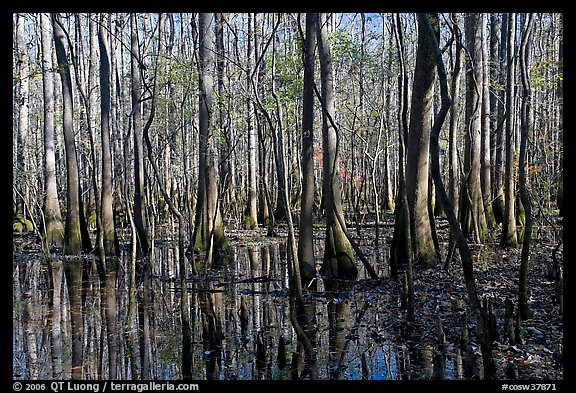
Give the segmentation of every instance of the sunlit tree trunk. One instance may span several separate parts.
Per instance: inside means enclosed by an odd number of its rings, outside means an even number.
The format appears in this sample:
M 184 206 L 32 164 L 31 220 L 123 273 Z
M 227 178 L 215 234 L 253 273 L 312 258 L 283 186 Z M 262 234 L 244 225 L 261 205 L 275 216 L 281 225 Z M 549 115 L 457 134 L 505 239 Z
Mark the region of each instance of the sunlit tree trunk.
M 418 42 L 410 111 L 410 121 L 407 144 L 406 171 L 406 190 L 411 219 L 410 226 L 412 237 L 413 251 L 415 259 L 426 264 L 433 264 L 438 261 L 439 256 L 434 244 L 428 203 L 429 157 L 430 133 L 433 105 L 433 87 L 435 79 L 435 65 L 432 44 L 425 34 L 418 34 Z M 437 15 L 430 15 L 438 29 Z M 417 20 L 421 28 L 422 16 Z
M 563 149 L 560 149 L 559 160 L 559 173 L 557 187 L 557 196 L 556 201 L 560 216 L 564 216 L 563 193 L 563 153 Z M 560 135 L 563 135 L 563 79 L 558 78 L 557 86 L 558 108 L 558 127 Z M 558 63 L 558 74 L 563 75 L 563 14 L 560 14 L 559 19 L 560 29 L 559 34 Z
M 482 60 L 481 64 L 482 80 L 482 103 L 481 132 L 481 171 L 480 175 L 482 195 L 484 203 L 484 209 L 485 217 L 488 229 L 493 229 L 496 225 L 492 207 L 492 194 L 491 161 L 492 163 L 491 138 L 492 129 L 491 118 L 490 95 L 489 87 L 492 80 L 490 77 L 489 68 L 488 38 L 487 21 L 488 17 L 486 13 L 482 13 L 480 26 L 481 34 Z
M 248 139 L 248 195 L 245 219 L 245 229 L 253 229 L 258 226 L 257 209 L 257 176 L 256 154 L 257 138 L 256 129 L 254 126 L 254 106 L 252 102 L 252 98 L 248 94 L 247 99 L 247 106 L 246 119 Z M 250 80 L 253 76 L 253 70 L 252 45 L 254 42 L 253 36 L 256 34 L 253 28 L 253 15 L 248 12 L 248 26 L 247 49 L 247 86 L 250 86 Z
M 515 95 L 515 57 L 516 13 L 508 13 L 508 39 L 507 62 L 508 66 L 507 73 L 506 110 L 505 149 L 506 158 L 505 162 L 504 195 L 504 212 L 502 229 L 501 244 L 514 247 L 518 244 L 516 229 L 515 204 L 514 161 L 514 118 L 515 116 L 513 103 Z
M 29 81 L 30 77 L 29 54 L 26 46 L 25 19 L 25 14 L 21 13 L 16 15 L 16 35 L 18 75 L 18 126 L 16 138 L 16 173 L 19 179 L 24 179 L 18 182 L 22 193 L 15 195 L 16 214 L 26 215 L 26 208 L 23 197 L 27 197 L 26 184 L 26 170 L 29 165 L 26 146 L 29 139 L 29 111 L 30 107 L 29 100 Z
M 56 177 L 55 144 L 54 137 L 54 76 L 52 68 L 52 40 L 50 36 L 50 25 L 48 13 L 39 13 L 40 20 L 42 55 L 42 68 L 44 107 L 44 163 L 45 169 L 44 173 L 45 177 L 44 218 L 44 231 L 45 245 L 49 247 L 54 246 L 61 247 L 63 243 L 64 233 L 64 229 L 58 196 Z
M 342 225 L 335 215 L 343 217 L 340 187 L 340 177 L 338 161 L 339 142 L 335 125 L 335 109 L 332 61 L 330 47 L 327 35 L 326 18 L 324 14 L 316 14 L 316 28 L 320 65 L 322 108 L 323 184 L 323 193 L 325 197 L 326 221 L 326 232 L 324 258 L 321 272 L 324 277 L 355 279 L 358 273 L 351 245 L 344 233 L 345 227 L 342 219 Z
M 506 51 L 502 49 L 501 44 L 506 44 L 505 40 L 507 25 L 507 20 L 506 16 L 501 24 L 501 14 L 493 13 L 491 16 L 491 41 L 490 46 L 491 58 L 491 78 L 494 82 L 490 96 L 491 102 L 492 127 L 494 134 L 493 139 L 494 151 L 493 155 L 494 161 L 493 165 L 492 188 L 492 193 L 493 197 L 492 208 L 496 223 L 501 223 L 504 209 L 504 193 L 502 155 L 503 150 L 502 139 L 504 113 L 503 96 L 503 85 L 505 85 L 503 60 Z
M 467 237 L 474 236 L 475 242 L 483 243 L 488 235 L 488 231 L 484 209 L 484 201 L 482 196 L 481 179 L 481 125 L 483 82 L 482 73 L 481 14 L 475 13 L 468 13 L 465 17 L 465 25 L 466 45 L 470 56 L 466 74 L 465 156 L 464 165 L 465 174 L 467 178 L 462 190 L 462 203 L 461 220 L 463 233 Z
M 460 168 L 458 157 L 458 113 L 460 106 L 460 92 L 461 70 L 463 63 L 463 39 L 460 27 L 461 16 L 457 13 L 452 13 L 452 25 L 454 30 L 455 42 L 455 56 L 452 74 L 452 81 L 451 90 L 452 104 L 450 108 L 449 133 L 449 195 L 456 215 L 458 216 L 459 206 Z
M 528 139 L 531 132 L 532 121 L 531 106 L 530 65 L 529 61 L 530 55 L 530 39 L 532 31 L 533 21 L 533 14 L 529 13 L 528 16 L 522 38 L 519 56 L 522 85 L 521 133 L 519 164 L 519 190 L 522 204 L 524 207 L 526 220 L 523 234 L 519 276 L 518 295 L 518 311 L 521 319 L 525 320 L 529 318 L 531 313 L 529 305 L 528 278 L 529 263 L 533 221 L 532 214 L 532 205 L 528 194 L 526 182 L 526 167 Z

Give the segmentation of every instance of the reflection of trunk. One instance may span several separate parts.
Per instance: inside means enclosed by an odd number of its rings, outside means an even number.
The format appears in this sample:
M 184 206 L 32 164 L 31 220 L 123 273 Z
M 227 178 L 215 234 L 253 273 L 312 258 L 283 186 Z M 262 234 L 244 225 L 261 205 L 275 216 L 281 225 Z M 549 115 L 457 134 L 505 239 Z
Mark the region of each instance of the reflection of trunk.
M 222 341 L 224 337 L 220 313 L 222 301 L 221 298 L 221 293 L 211 293 L 214 289 L 212 283 L 206 282 L 199 283 L 201 292 L 199 293 L 203 336 L 203 345 L 205 357 L 206 371 L 206 379 L 211 380 L 218 379 L 219 376 L 222 353 Z
M 82 260 L 78 259 L 71 259 L 66 261 L 65 265 L 66 283 L 67 281 L 70 304 L 72 339 L 72 379 L 82 379 L 83 375 L 83 330 L 84 332 L 83 319 L 82 292 L 82 277 L 83 273 L 82 264 Z
M 117 379 L 117 371 L 118 349 L 117 340 L 118 332 L 116 319 L 118 314 L 116 303 L 116 288 L 117 266 L 117 260 L 109 257 L 105 280 L 105 287 L 104 292 L 105 296 L 105 300 L 102 305 L 105 307 L 105 312 L 107 331 L 108 354 L 109 364 L 109 379 Z
M 345 300 L 341 301 L 332 302 L 328 304 L 329 330 L 329 350 L 332 355 L 329 364 L 330 379 L 336 380 L 344 378 L 342 374 L 343 370 L 342 365 L 344 360 L 346 344 L 346 337 L 350 329 L 351 308 L 352 302 L 346 298 Z
M 150 333 L 149 312 L 150 304 L 149 306 L 150 296 L 150 264 L 148 263 L 144 265 L 142 274 L 143 286 L 141 294 L 141 297 L 138 302 L 139 326 L 139 335 L 141 371 L 140 379 L 147 380 L 151 378 L 150 353 Z
M 33 301 L 33 293 L 32 291 L 37 285 L 38 274 L 35 271 L 34 266 L 30 265 L 27 269 L 23 270 L 24 274 L 24 283 L 22 295 L 23 306 L 22 313 L 22 320 L 24 332 L 26 358 L 27 364 L 26 380 L 27 379 L 33 380 L 38 379 L 39 372 L 38 367 L 38 355 L 36 339 L 36 328 L 33 315 L 35 315 Z
M 52 379 L 63 379 L 62 356 L 62 332 L 61 313 L 62 275 L 63 273 L 61 261 L 53 261 L 51 269 L 52 283 L 53 289 L 51 292 L 51 334 L 52 344 L 51 348 L 52 362 Z

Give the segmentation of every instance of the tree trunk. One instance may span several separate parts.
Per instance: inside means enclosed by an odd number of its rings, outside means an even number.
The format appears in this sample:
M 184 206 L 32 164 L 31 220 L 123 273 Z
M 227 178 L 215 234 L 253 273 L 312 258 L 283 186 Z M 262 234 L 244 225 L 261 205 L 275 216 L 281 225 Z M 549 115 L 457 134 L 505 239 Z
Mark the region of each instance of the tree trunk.
M 226 202 L 226 206 L 229 207 L 231 203 L 233 194 L 232 183 L 231 157 L 232 153 L 230 130 L 225 119 L 226 113 L 226 105 L 229 101 L 224 88 L 224 78 L 226 65 L 225 56 L 227 55 L 224 44 L 224 32 L 225 18 L 223 13 L 215 13 L 216 33 L 215 37 L 217 56 L 216 60 L 217 74 L 218 108 L 218 128 L 221 135 L 219 146 L 220 160 L 219 159 L 220 182 L 219 186 L 222 191 L 223 198 Z
M 212 253 L 212 260 L 207 260 L 208 265 L 220 261 L 220 257 L 230 254 L 230 247 L 226 238 L 220 212 L 220 205 L 218 201 L 218 195 L 215 160 L 213 127 L 211 121 L 213 108 L 212 87 L 212 70 L 214 61 L 212 37 L 212 15 L 208 13 L 199 13 L 199 60 L 198 64 L 199 70 L 199 159 L 198 166 L 199 170 L 197 198 L 194 231 L 189 249 L 196 251 L 207 251 L 207 258 Z
M 515 205 L 514 166 L 514 143 L 513 141 L 514 129 L 513 125 L 515 116 L 513 103 L 515 95 L 515 58 L 514 54 L 515 46 L 516 24 L 516 14 L 511 12 L 508 16 L 508 34 L 507 65 L 508 63 L 507 76 L 506 105 L 506 128 L 505 132 L 506 148 L 505 173 L 504 211 L 501 241 L 501 245 L 516 247 L 518 243 L 516 228 Z
M 63 101 L 63 126 L 66 155 L 67 181 L 67 193 L 66 216 L 63 251 L 64 255 L 79 255 L 82 250 L 82 240 L 80 224 L 80 203 L 79 174 L 77 157 L 74 136 L 73 113 L 72 83 L 70 75 L 70 68 L 64 42 L 66 38 L 57 14 L 52 14 L 52 21 L 54 33 L 54 39 L 58 64 L 58 68 L 61 78 Z
M 306 35 L 303 50 L 304 84 L 302 118 L 302 188 L 298 248 L 298 257 L 300 264 L 302 285 L 307 286 L 316 275 L 313 241 L 314 176 L 314 162 L 313 158 L 314 150 L 313 146 L 314 140 L 314 75 L 316 38 L 314 28 L 314 19 L 312 13 L 306 13 Z
M 496 224 L 502 223 L 504 208 L 504 194 L 502 158 L 503 147 L 502 144 L 502 129 L 504 118 L 503 91 L 502 87 L 504 84 L 504 52 L 501 47 L 501 43 L 506 45 L 506 39 L 507 19 L 504 17 L 504 23 L 500 23 L 500 14 L 492 13 L 491 18 L 491 79 L 495 82 L 492 88 L 490 99 L 491 99 L 491 110 L 494 134 L 494 156 L 492 193 L 493 197 L 492 207 Z M 498 80 L 498 86 L 495 84 Z
M 112 187 L 112 160 L 110 140 L 110 65 L 108 51 L 108 44 L 107 33 L 105 25 L 108 25 L 108 16 L 102 14 L 100 19 L 98 35 L 100 54 L 100 77 L 101 99 L 101 131 L 102 163 L 101 214 L 103 237 L 103 242 L 105 255 L 114 256 L 118 254 L 118 242 L 114 225 Z
M 138 255 L 142 257 L 147 255 L 149 251 L 149 237 L 146 222 L 146 213 L 144 162 L 144 147 L 142 130 L 141 99 L 141 68 L 138 38 L 137 14 L 130 14 L 131 37 L 131 80 L 132 120 L 134 133 L 134 221 L 136 226 L 137 234 Z
M 44 216 L 43 234 L 44 238 L 44 242 L 47 247 L 62 247 L 64 235 L 64 226 L 60 209 L 60 203 L 58 198 L 54 135 L 54 78 L 52 68 L 52 48 L 49 27 L 49 16 L 45 13 L 40 13 L 41 42 L 42 48 L 42 68 L 44 107 L 44 153 L 45 179 Z
M 478 293 L 474 273 L 474 266 L 471 253 L 455 214 L 449 197 L 444 186 L 440 169 L 440 160 L 439 133 L 450 105 L 445 69 L 435 33 L 430 22 L 426 19 L 422 28 L 433 43 L 434 57 L 437 65 L 441 88 L 442 106 L 435 118 L 431 133 L 431 169 L 435 184 L 452 232 L 455 236 L 462 262 L 463 273 L 469 301 L 474 313 L 477 325 L 477 333 L 480 343 L 483 362 L 485 379 L 496 379 L 496 369 L 493 358 L 488 315 L 483 308 Z
M 489 68 L 489 62 L 487 28 L 487 19 L 488 17 L 486 13 L 482 13 L 480 26 L 481 30 L 482 63 L 482 103 L 481 132 L 481 172 L 480 177 L 485 217 L 488 229 L 494 229 L 496 225 L 492 207 L 492 202 L 491 153 L 491 118 L 490 95 L 489 87 L 491 83 Z
M 413 256 L 411 242 L 407 239 L 411 239 L 410 226 L 409 224 L 410 220 L 406 190 L 405 172 L 406 164 L 405 160 L 406 152 L 406 143 L 408 131 L 407 115 L 408 99 L 408 76 L 405 65 L 404 56 L 404 48 L 402 28 L 400 15 L 396 13 L 393 20 L 393 24 L 400 68 L 400 72 L 398 78 L 398 139 L 399 142 L 398 187 L 395 210 L 394 230 L 391 248 L 391 254 L 390 275 L 397 280 L 399 269 L 404 262 L 411 265 Z
M 16 173 L 19 178 L 23 179 L 19 185 L 21 192 L 15 195 L 16 214 L 22 214 L 23 218 L 27 216 L 25 200 L 28 194 L 27 190 L 26 172 L 29 165 L 26 146 L 29 138 L 29 111 L 30 107 L 29 98 L 29 83 L 30 75 L 29 56 L 25 41 L 26 37 L 25 30 L 25 14 L 17 14 L 16 27 L 17 59 L 18 69 L 18 127 L 16 139 Z
M 518 310 L 521 321 L 529 318 L 531 313 L 528 301 L 528 273 L 533 222 L 532 213 L 532 207 L 526 186 L 526 161 L 528 140 L 531 130 L 531 90 L 529 73 L 530 67 L 529 61 L 530 53 L 530 39 L 533 23 L 533 14 L 529 13 L 522 39 L 519 56 L 522 86 L 521 135 L 519 166 L 519 188 L 522 205 L 524 206 L 526 220 L 524 228 L 523 240 L 520 264 L 518 294 Z
M 323 163 L 323 192 L 325 196 L 326 214 L 326 231 L 324 259 L 321 271 L 324 278 L 355 279 L 358 273 L 351 245 L 344 233 L 345 229 L 344 223 L 337 220 L 336 215 L 343 217 L 341 197 L 338 158 L 338 147 L 339 139 L 333 124 L 335 117 L 335 109 L 332 62 L 324 14 L 316 14 L 315 18 L 320 65 L 323 118 L 322 129 Z
M 482 33 L 481 14 L 475 13 L 468 13 L 465 17 L 465 25 L 466 45 L 471 59 L 466 74 L 466 96 L 465 171 L 467 180 L 463 188 L 461 220 L 463 233 L 467 237 L 474 237 L 476 243 L 483 243 L 489 234 L 484 209 L 484 200 L 482 196 L 481 179 L 481 121 L 483 88 L 482 57 Z
M 439 256 L 433 240 L 428 201 L 429 151 L 431 122 L 433 105 L 432 98 L 436 66 L 434 60 L 432 43 L 427 35 L 419 33 L 410 112 L 410 123 L 407 144 L 406 171 L 406 191 L 411 219 L 410 226 L 412 237 L 413 252 L 416 260 L 428 265 L 437 263 Z M 423 18 L 428 17 L 422 14 L 418 19 L 419 28 L 422 28 Z M 435 25 L 437 29 L 437 15 L 433 15 Z
M 559 172 L 556 196 L 557 207 L 559 210 L 559 216 L 564 217 L 563 192 L 563 149 L 560 149 L 559 160 Z M 557 88 L 558 104 L 558 126 L 559 134 L 563 135 L 563 79 L 558 78 Z M 560 30 L 559 34 L 558 63 L 558 74 L 563 75 L 563 14 L 559 15 Z
M 247 95 L 247 112 L 246 117 L 248 140 L 248 195 L 245 219 L 245 229 L 254 229 L 258 227 L 257 208 L 257 199 L 258 195 L 257 188 L 257 179 L 256 150 L 257 138 L 256 129 L 254 126 L 254 109 L 251 96 Z M 252 14 L 248 12 L 248 26 L 247 49 L 247 87 L 249 92 L 250 80 L 253 76 L 253 72 L 252 44 L 254 41 L 252 37 L 255 33 L 252 28 Z

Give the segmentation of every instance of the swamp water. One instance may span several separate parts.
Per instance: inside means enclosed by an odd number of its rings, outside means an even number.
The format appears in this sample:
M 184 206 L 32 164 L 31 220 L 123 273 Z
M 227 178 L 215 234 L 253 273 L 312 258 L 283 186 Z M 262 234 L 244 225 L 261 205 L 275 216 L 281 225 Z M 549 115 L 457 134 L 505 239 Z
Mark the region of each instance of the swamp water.
M 124 251 L 115 264 L 109 263 L 106 274 L 99 274 L 96 259 L 91 257 L 46 261 L 34 253 L 15 253 L 13 259 L 13 379 L 182 379 L 183 342 L 181 292 L 176 246 L 159 242 L 155 248 L 150 273 L 137 273 L 131 286 L 131 266 L 129 253 Z M 303 346 L 298 344 L 289 316 L 289 298 L 285 243 L 272 242 L 235 247 L 230 263 L 223 270 L 209 270 L 199 276 L 191 276 L 187 278 L 191 345 L 189 356 L 192 379 L 251 380 L 270 380 L 293 379 L 298 368 L 300 378 L 309 379 L 305 372 Z M 379 286 L 363 285 L 361 280 L 352 289 L 339 293 L 319 292 L 306 298 L 312 336 L 317 350 L 317 373 L 319 379 L 380 380 L 445 378 L 462 378 L 461 360 L 451 344 L 447 355 L 438 355 L 434 347 L 417 338 L 406 340 L 397 335 L 402 320 L 397 285 Z

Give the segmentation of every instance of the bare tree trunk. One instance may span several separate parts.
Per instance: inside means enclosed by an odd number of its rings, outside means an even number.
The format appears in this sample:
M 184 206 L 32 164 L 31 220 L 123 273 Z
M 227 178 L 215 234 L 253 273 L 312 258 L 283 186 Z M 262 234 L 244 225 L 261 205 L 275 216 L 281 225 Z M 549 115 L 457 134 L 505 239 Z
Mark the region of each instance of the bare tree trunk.
M 314 29 L 314 21 L 312 13 L 306 13 L 306 35 L 303 50 L 304 84 L 302 118 L 302 186 L 298 249 L 298 257 L 300 264 L 302 285 L 306 287 L 316 276 L 313 242 L 313 219 L 314 197 L 314 163 L 313 156 L 314 150 L 313 146 L 314 138 L 314 77 L 315 55 L 316 37 Z
M 492 206 L 492 202 L 491 153 L 491 118 L 490 95 L 489 87 L 491 83 L 489 68 L 489 64 L 487 22 L 488 17 L 486 13 L 481 13 L 481 26 L 482 66 L 482 104 L 481 127 L 481 171 L 480 175 L 482 195 L 484 203 L 484 210 L 488 230 L 496 227 Z
M 435 65 L 431 43 L 425 34 L 419 34 L 410 113 L 410 123 L 407 144 L 406 171 L 406 190 L 411 219 L 410 226 L 412 234 L 412 242 L 415 259 L 426 264 L 434 264 L 439 260 L 439 255 L 433 240 L 428 201 L 429 154 L 430 132 L 432 113 L 432 100 L 433 86 L 435 79 Z M 421 19 L 429 16 L 419 16 L 419 25 L 423 23 Z M 437 19 L 437 15 L 432 17 Z
M 492 193 L 494 199 L 492 205 L 494 215 L 496 223 L 501 223 L 503 219 L 504 207 L 504 193 L 502 157 L 503 148 L 502 143 L 502 137 L 504 117 L 503 93 L 504 77 L 504 55 L 505 51 L 500 44 L 506 45 L 507 18 L 504 18 L 503 24 L 500 22 L 501 14 L 491 14 L 491 72 L 493 81 L 498 81 L 498 85 L 493 86 L 491 94 L 491 113 L 493 117 L 494 143 L 494 161 Z
M 141 57 L 139 52 L 137 15 L 133 12 L 130 16 L 131 45 L 130 49 L 131 53 L 131 80 L 132 120 L 134 133 L 134 221 L 136 226 L 137 234 L 138 255 L 142 257 L 147 255 L 149 251 L 149 237 L 146 222 L 146 213 L 144 162 L 144 147 L 142 131 L 141 98 L 141 66 Z
M 481 14 L 475 13 L 468 13 L 465 17 L 466 46 L 470 56 L 470 61 L 466 76 L 466 126 L 465 171 L 467 179 L 463 189 L 461 220 L 463 233 L 467 237 L 474 236 L 475 242 L 483 243 L 488 235 L 488 231 L 484 209 L 484 201 L 482 196 L 481 179 L 481 121 L 483 88 L 482 67 L 482 50 L 481 39 L 482 35 Z
M 514 53 L 515 47 L 516 23 L 516 13 L 508 13 L 508 39 L 507 62 L 508 66 L 507 73 L 506 110 L 506 149 L 505 172 L 504 214 L 503 219 L 501 243 L 503 245 L 515 247 L 518 243 L 516 229 L 515 204 L 514 169 L 514 144 L 513 140 L 514 128 L 513 124 L 515 115 L 513 102 L 515 95 L 515 57 Z
M 563 193 L 563 151 L 561 148 L 559 156 L 559 173 L 557 187 L 557 196 L 556 201 L 560 216 L 564 216 Z M 563 90 L 563 81 L 559 78 L 557 83 L 558 109 L 558 124 L 559 134 L 563 132 Z M 559 34 L 558 63 L 558 74 L 563 74 L 563 14 L 560 14 L 559 19 L 560 29 Z
M 231 252 L 225 235 L 218 201 L 218 194 L 216 174 L 213 127 L 211 122 L 213 108 L 212 87 L 212 71 L 214 60 L 212 37 L 212 14 L 200 12 L 199 17 L 199 99 L 199 166 L 198 189 L 196 209 L 194 231 L 189 250 L 207 250 L 207 256 L 212 255 L 212 260 L 205 261 L 210 265 Z
M 398 130 L 399 144 L 398 187 L 395 210 L 394 233 L 391 248 L 391 258 L 390 275 L 394 278 L 398 278 L 399 269 L 405 261 L 407 266 L 412 264 L 413 254 L 411 241 L 410 210 L 408 207 L 408 201 L 406 189 L 406 177 L 405 172 L 406 164 L 405 160 L 406 152 L 406 144 L 408 133 L 407 113 L 408 103 L 408 76 L 404 59 L 404 44 L 400 14 L 396 13 L 393 20 L 394 32 L 400 67 L 398 82 Z M 409 296 L 414 293 L 409 289 Z
M 55 147 L 54 136 L 54 78 L 52 68 L 52 48 L 50 34 L 49 30 L 50 26 L 49 17 L 47 13 L 40 13 L 41 42 L 42 48 L 42 68 L 44 107 L 44 155 L 45 177 L 44 220 L 43 231 L 44 242 L 47 247 L 61 247 L 63 243 L 64 233 L 64 229 L 58 196 L 56 172 Z
M 25 41 L 26 37 L 25 30 L 25 14 L 17 14 L 16 27 L 17 56 L 18 72 L 18 127 L 16 141 L 16 174 L 24 180 L 20 186 L 21 193 L 15 195 L 16 212 L 26 217 L 26 208 L 24 198 L 27 198 L 26 171 L 29 165 L 27 157 L 28 156 L 26 146 L 29 136 L 29 111 L 30 107 L 29 100 L 29 81 L 30 75 L 29 56 Z
M 103 236 L 104 254 L 110 256 L 115 256 L 118 252 L 118 242 L 114 225 L 112 187 L 112 160 L 110 140 L 110 66 L 108 51 L 108 44 L 107 33 L 105 25 L 109 25 L 109 17 L 103 14 L 100 17 L 98 36 L 100 54 L 100 77 L 101 99 L 101 132 L 102 162 L 101 215 Z
M 435 61 L 438 67 L 438 73 L 440 81 L 442 101 L 442 106 L 435 118 L 431 133 L 431 169 L 438 194 L 449 222 L 450 227 L 455 236 L 461 257 L 464 278 L 469 300 L 472 307 L 477 324 L 477 333 L 480 343 L 484 372 L 484 378 L 489 380 L 496 379 L 496 369 L 493 358 L 488 315 L 479 298 L 474 275 L 473 259 L 469 248 L 453 209 L 441 176 L 439 159 L 440 155 L 439 138 L 439 133 L 450 105 L 445 69 L 435 33 L 430 22 L 426 19 L 423 29 L 433 43 Z
M 343 217 L 342 208 L 338 159 L 338 147 L 339 139 L 331 119 L 335 119 L 335 109 L 332 62 L 329 42 L 327 38 L 327 29 L 325 23 L 326 19 L 324 14 L 316 14 L 316 27 L 320 66 L 323 115 L 322 137 L 323 153 L 323 191 L 326 203 L 326 231 L 324 261 L 320 271 L 324 278 L 355 279 L 358 273 L 351 245 L 344 232 L 346 230 L 345 223 L 337 220 L 337 216 Z
M 257 208 L 257 179 L 256 150 L 257 140 L 256 129 L 254 126 L 254 109 L 251 97 L 247 95 L 247 112 L 246 117 L 248 140 L 248 195 L 245 219 L 245 229 L 254 229 L 258 227 Z M 248 12 L 248 26 L 247 49 L 247 77 L 249 80 L 252 76 L 253 61 L 252 54 L 253 35 L 256 33 L 253 29 L 252 14 Z M 250 86 L 250 81 L 247 81 L 247 86 Z
M 58 70 L 60 74 L 62 83 L 63 107 L 63 127 L 66 152 L 67 182 L 67 191 L 66 218 L 63 251 L 64 255 L 79 255 L 82 250 L 82 240 L 80 226 L 80 201 L 78 164 L 74 137 L 73 112 L 72 85 L 69 62 L 65 47 L 65 35 L 59 20 L 59 15 L 52 13 L 52 22 L 54 33 L 54 39 L 58 64 Z
M 530 53 L 530 39 L 532 31 L 533 21 L 533 14 L 530 13 L 526 22 L 526 27 L 523 33 L 519 56 L 522 85 L 521 137 L 519 164 L 519 188 L 522 204 L 524 206 L 526 221 L 525 223 L 521 256 L 519 277 L 518 296 L 518 310 L 521 320 L 525 320 L 529 318 L 531 313 L 528 301 L 528 274 L 533 221 L 532 214 L 532 207 L 526 186 L 526 161 L 528 140 L 531 130 L 531 90 L 529 73 L 530 67 L 529 61 Z

